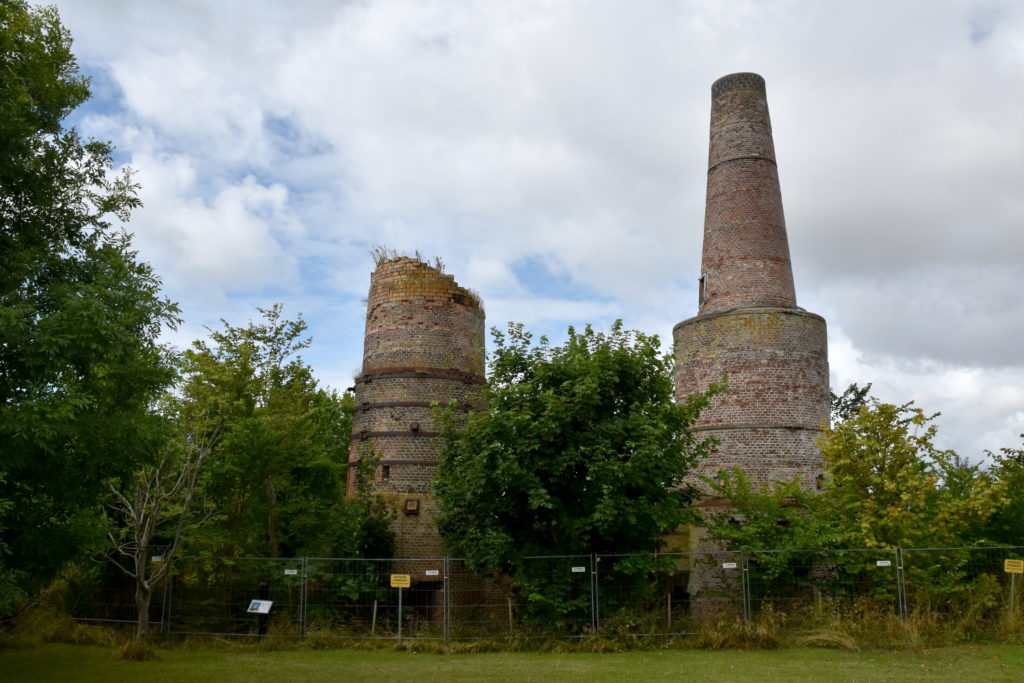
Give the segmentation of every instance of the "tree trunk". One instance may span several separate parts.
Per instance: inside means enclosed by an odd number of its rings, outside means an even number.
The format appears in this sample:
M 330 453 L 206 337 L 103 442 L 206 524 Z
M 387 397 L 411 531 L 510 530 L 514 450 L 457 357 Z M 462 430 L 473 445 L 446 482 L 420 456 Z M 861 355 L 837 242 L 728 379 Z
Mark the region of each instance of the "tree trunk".
M 135 597 L 137 612 L 137 617 L 136 638 L 142 639 L 148 635 L 150 606 L 152 594 L 152 588 L 145 581 L 140 579 L 136 583 Z
M 269 555 L 272 559 L 278 557 L 279 551 L 279 541 L 277 532 L 276 517 L 276 513 L 277 491 L 273 481 L 268 478 L 265 483 L 268 504 L 267 517 L 267 534 Z

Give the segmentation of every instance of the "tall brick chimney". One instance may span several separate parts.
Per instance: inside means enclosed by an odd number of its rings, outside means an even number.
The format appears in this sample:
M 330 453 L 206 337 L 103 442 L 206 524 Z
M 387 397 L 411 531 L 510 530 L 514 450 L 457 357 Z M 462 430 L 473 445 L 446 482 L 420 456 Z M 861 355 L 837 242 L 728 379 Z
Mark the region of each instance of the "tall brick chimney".
M 433 416 L 432 402 L 466 404 L 484 385 L 484 312 L 477 295 L 458 285 L 451 276 L 416 258 L 400 257 L 381 260 L 372 275 L 368 300 L 362 373 L 356 378 L 352 444 L 349 456 L 349 493 L 357 487 L 361 459 L 372 453 L 378 460 L 370 482 L 371 489 L 390 499 L 397 513 L 393 527 L 396 537 L 395 558 L 442 557 L 443 551 L 435 523 L 435 510 L 431 493 L 440 451 Z
M 718 450 L 700 465 L 696 474 L 712 478 L 719 470 L 741 467 L 758 482 L 799 479 L 804 487 L 813 488 L 823 468 L 815 440 L 829 415 L 829 397 L 826 324 L 823 318 L 797 307 L 764 80 L 753 73 L 736 73 L 713 83 L 707 194 L 698 314 L 674 327 L 677 399 L 706 390 L 709 384 L 727 378 L 728 388 L 701 417 L 696 428 L 720 439 Z
M 796 300 L 764 79 L 756 73 L 738 73 L 723 77 L 713 84 L 709 158 L 699 310 L 703 314 L 746 306 L 796 307 Z

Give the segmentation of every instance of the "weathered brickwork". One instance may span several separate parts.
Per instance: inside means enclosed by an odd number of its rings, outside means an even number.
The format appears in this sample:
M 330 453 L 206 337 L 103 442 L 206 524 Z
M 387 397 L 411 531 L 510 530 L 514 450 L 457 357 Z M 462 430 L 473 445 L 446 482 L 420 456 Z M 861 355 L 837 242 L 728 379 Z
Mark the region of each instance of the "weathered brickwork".
M 713 84 L 708 181 L 698 316 L 679 323 L 674 329 L 677 401 L 726 378 L 729 387 L 700 418 L 697 428 L 721 441 L 714 454 L 698 467 L 694 479 L 714 476 L 719 470 L 741 467 L 758 482 L 799 479 L 806 488 L 814 487 L 823 465 L 815 441 L 829 414 L 827 335 L 825 320 L 797 306 L 764 82 L 760 75 L 743 73 L 726 76 Z
M 676 326 L 674 336 L 677 347 L 676 391 L 678 399 L 706 389 L 710 384 L 726 378 L 729 387 L 698 420 L 697 427 L 722 441 L 714 456 L 700 464 L 695 474 L 712 477 L 718 470 L 740 466 L 758 481 L 799 479 L 809 488 L 821 471 L 821 456 L 814 442 L 827 418 L 829 406 L 826 330 L 822 317 L 797 309 L 744 309 L 693 318 Z
M 716 399 L 715 407 L 701 416 L 698 425 L 757 423 L 766 424 L 776 423 L 817 430 L 828 416 L 828 372 L 825 321 L 819 316 L 797 309 L 738 309 L 734 311 L 692 318 L 677 325 L 674 332 L 678 356 L 676 378 L 680 399 L 688 393 L 705 390 L 711 382 L 720 382 L 725 374 L 733 389 Z
M 371 454 L 377 459 L 371 488 L 385 495 L 395 509 L 396 557 L 417 558 L 443 556 L 443 550 L 435 528 L 436 510 L 431 494 L 440 449 L 432 405 L 454 402 L 463 409 L 478 400 L 484 381 L 484 313 L 477 295 L 459 286 L 452 277 L 414 258 L 402 257 L 381 262 L 371 276 L 362 373 L 356 380 L 349 489 L 356 487 L 360 459 Z
M 699 313 L 704 314 L 746 306 L 795 307 L 796 300 L 764 81 L 757 74 L 734 74 L 720 79 L 712 87 L 713 96 L 710 133 L 709 164 L 702 264 L 703 283 Z
M 432 497 L 419 494 L 407 494 L 382 492 L 385 498 L 396 512 L 396 516 L 391 526 L 396 538 L 395 558 L 437 558 L 444 557 L 445 553 L 436 529 L 436 508 Z M 419 510 L 418 514 L 405 514 L 405 503 L 410 500 L 418 501 Z M 406 573 L 401 566 L 395 566 L 395 573 Z

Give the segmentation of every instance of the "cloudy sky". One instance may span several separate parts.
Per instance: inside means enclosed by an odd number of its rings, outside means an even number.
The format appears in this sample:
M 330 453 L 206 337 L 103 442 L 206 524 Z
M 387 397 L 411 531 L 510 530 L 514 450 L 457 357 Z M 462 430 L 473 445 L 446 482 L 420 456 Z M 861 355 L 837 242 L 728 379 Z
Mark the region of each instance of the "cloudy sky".
M 221 318 L 243 325 L 259 307 L 282 301 L 287 315 L 304 314 L 315 342 L 305 356 L 324 383 L 343 390 L 360 365 L 364 305 L 374 244 L 441 257 L 459 282 L 482 293 L 490 326 L 516 320 L 557 340 L 569 324 L 606 326 L 615 319 L 670 341 L 672 325 L 694 315 L 703 218 L 711 82 L 733 71 L 756 71 L 766 78 L 800 306 L 828 318 L 833 387 L 872 382 L 878 397 L 941 412 L 941 443 L 975 459 L 988 449 L 1020 445 L 1024 409 L 1024 2 L 1004 1 L 549 1 L 401 1 L 57 0 L 83 70 L 93 78 L 94 99 L 71 118 L 85 134 L 115 143 L 118 161 L 136 168 L 145 205 L 130 221 L 137 248 L 164 278 L 167 294 L 181 303 L 186 323 L 168 340 L 182 347 Z

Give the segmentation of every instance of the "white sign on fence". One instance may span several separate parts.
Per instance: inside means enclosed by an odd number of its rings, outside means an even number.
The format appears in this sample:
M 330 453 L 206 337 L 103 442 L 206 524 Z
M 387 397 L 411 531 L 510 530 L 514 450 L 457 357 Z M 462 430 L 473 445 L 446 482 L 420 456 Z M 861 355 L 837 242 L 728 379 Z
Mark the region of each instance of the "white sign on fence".
M 425 575 L 428 576 L 438 576 L 439 574 L 439 570 L 435 569 L 427 569 L 429 570 L 425 570 Z
M 572 573 L 585 573 L 586 571 L 586 567 L 584 566 L 573 566 L 571 569 Z
M 294 576 L 298 574 L 298 570 L 296 569 L 285 569 L 284 571 L 284 575 L 289 576 Z
M 739 565 L 735 562 L 726 562 L 722 564 L 723 569 L 736 569 Z
M 247 610 L 248 613 L 265 614 L 269 614 L 273 603 L 273 601 L 265 600 L 252 600 Z
M 892 564 L 890 560 L 879 560 L 876 562 L 876 566 L 881 567 L 888 567 Z

